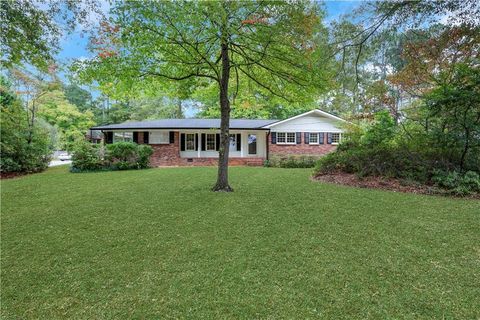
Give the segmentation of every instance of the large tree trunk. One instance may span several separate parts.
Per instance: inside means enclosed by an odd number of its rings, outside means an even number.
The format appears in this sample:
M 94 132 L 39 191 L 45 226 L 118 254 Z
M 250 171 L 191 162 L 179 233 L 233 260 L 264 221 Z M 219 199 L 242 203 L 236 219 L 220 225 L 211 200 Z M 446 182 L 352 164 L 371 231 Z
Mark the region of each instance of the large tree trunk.
M 212 191 L 219 191 L 230 192 L 234 190 L 228 185 L 228 169 L 229 147 L 229 131 L 230 105 L 228 95 L 228 88 L 230 72 L 230 65 L 228 49 L 228 43 L 222 43 L 221 51 L 222 69 L 222 74 L 219 85 L 220 87 L 220 109 L 221 107 L 220 140 L 219 152 L 218 171 L 217 181 Z

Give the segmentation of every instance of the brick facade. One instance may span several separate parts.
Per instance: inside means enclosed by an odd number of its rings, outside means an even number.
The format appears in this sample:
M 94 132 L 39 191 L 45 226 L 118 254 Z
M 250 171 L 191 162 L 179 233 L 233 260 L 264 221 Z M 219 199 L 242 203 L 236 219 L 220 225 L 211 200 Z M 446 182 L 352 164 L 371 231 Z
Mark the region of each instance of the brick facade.
M 174 143 L 168 144 L 153 144 L 149 145 L 153 148 L 153 153 L 150 159 L 150 165 L 154 167 L 167 166 L 216 166 L 218 163 L 218 158 L 195 158 L 197 157 L 189 158 L 180 158 L 180 141 L 179 132 L 174 132 Z M 244 158 L 237 157 L 229 159 L 229 165 L 236 166 L 234 165 L 262 166 L 265 159 L 263 158 Z M 139 133 L 139 143 L 143 143 L 143 133 Z
M 324 144 L 305 144 L 304 134 L 302 132 L 302 139 L 300 144 L 272 144 L 271 139 L 271 133 L 269 136 L 268 141 L 269 155 L 287 155 L 292 154 L 315 155 L 323 155 L 331 152 L 335 150 L 337 146 L 331 144 L 327 144 L 327 134 L 324 135 Z

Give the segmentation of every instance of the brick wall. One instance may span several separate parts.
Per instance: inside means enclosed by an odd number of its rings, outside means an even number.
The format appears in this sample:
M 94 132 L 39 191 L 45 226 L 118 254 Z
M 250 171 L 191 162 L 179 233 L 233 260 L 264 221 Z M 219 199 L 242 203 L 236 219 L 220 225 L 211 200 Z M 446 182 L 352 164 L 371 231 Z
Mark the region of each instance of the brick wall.
M 302 140 L 300 144 L 271 144 L 271 133 L 268 137 L 268 146 L 270 155 L 283 155 L 294 154 L 317 155 L 322 155 L 326 154 L 335 150 L 337 146 L 331 144 L 327 144 L 327 134 L 324 135 L 324 144 L 305 144 L 304 134 L 302 131 Z
M 181 161 L 180 154 L 179 132 L 174 132 L 174 143 L 166 144 L 153 144 L 149 145 L 153 148 L 153 153 L 150 159 L 150 165 L 155 167 L 160 166 L 174 166 L 178 165 Z M 139 142 L 144 140 L 142 135 L 142 140 L 140 140 L 140 134 L 139 137 Z
M 153 153 L 150 159 L 150 165 L 154 167 L 163 166 L 216 166 L 218 163 L 218 158 L 181 158 L 180 153 L 179 132 L 174 132 L 174 143 L 170 144 L 153 144 L 149 145 L 153 148 Z M 229 165 L 238 165 L 259 166 L 263 165 L 264 158 L 229 158 Z M 139 143 L 143 142 L 143 133 L 139 134 Z

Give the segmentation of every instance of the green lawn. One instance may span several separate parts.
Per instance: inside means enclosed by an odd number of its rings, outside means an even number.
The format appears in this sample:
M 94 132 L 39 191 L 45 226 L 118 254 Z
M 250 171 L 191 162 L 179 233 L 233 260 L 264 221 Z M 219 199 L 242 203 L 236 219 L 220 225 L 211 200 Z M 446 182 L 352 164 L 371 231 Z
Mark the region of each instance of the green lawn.
M 34 318 L 46 319 L 63 318 L 91 319 L 110 318 L 205 318 L 277 319 L 290 318 L 455 319 L 480 318 L 480 201 L 442 198 L 344 187 L 309 181 L 311 170 L 231 167 L 231 184 L 237 191 L 229 194 L 208 191 L 215 179 L 216 168 L 172 168 L 135 171 L 70 174 L 65 167 L 57 167 L 44 173 L 1 182 L 1 319 Z

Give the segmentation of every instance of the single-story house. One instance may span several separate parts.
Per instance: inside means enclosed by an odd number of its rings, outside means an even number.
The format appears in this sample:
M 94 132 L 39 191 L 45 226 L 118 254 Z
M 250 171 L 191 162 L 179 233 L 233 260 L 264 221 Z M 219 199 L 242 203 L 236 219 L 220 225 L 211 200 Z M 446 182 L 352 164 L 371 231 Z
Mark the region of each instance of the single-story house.
M 230 119 L 230 138 L 229 163 L 233 165 L 262 165 L 264 161 L 274 154 L 281 155 L 295 154 L 320 155 L 333 151 L 342 138 L 342 124 L 346 120 L 317 109 L 283 120 L 264 120 Z M 104 135 L 104 140 L 106 144 L 122 141 L 129 141 L 141 144 L 149 144 L 155 149 L 150 161 L 152 166 L 213 165 L 217 164 L 220 136 L 220 119 L 162 119 L 136 122 L 128 122 L 94 127 L 90 130 L 101 130 Z

